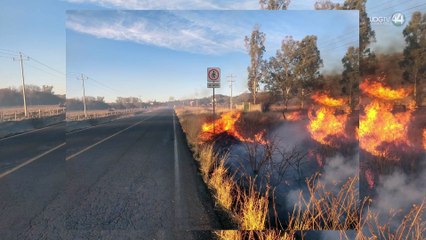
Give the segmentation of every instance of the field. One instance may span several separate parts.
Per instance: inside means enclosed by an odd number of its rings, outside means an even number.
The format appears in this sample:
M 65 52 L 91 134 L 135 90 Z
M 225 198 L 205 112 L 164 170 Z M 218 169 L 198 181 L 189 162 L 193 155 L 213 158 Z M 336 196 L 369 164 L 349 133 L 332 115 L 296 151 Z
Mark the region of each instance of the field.
M 29 117 L 27 118 L 40 118 L 53 116 L 63 114 L 65 113 L 65 109 L 64 107 L 60 107 L 56 105 L 34 105 L 36 106 L 31 105 L 33 106 L 28 106 L 28 113 Z M 0 121 L 18 121 L 26 118 L 25 117 L 25 116 L 23 107 L 2 107 L 4 108 L 0 108 Z
M 212 129 L 213 120 L 209 109 L 191 108 L 176 108 L 180 123 L 187 136 L 188 142 L 198 162 L 200 172 L 216 201 L 231 217 L 239 227 L 240 231 L 216 231 L 218 239 L 303 239 L 308 235 L 310 230 L 336 230 L 335 239 L 353 239 L 356 234 L 357 239 L 423 239 L 426 226 L 424 219 L 425 200 L 417 202 L 408 209 L 383 209 L 374 196 L 360 193 L 360 177 L 364 178 L 362 174 L 358 175 L 359 155 L 356 132 L 358 114 L 336 114 L 323 107 L 317 107 L 302 112 L 293 110 L 285 112 L 224 112 L 216 117 L 214 133 Z M 314 233 L 314 239 L 322 238 L 320 233 Z M 346 124 L 337 124 L 344 120 Z M 327 117 L 321 118 L 324 113 Z M 325 98 L 319 101 L 329 100 Z

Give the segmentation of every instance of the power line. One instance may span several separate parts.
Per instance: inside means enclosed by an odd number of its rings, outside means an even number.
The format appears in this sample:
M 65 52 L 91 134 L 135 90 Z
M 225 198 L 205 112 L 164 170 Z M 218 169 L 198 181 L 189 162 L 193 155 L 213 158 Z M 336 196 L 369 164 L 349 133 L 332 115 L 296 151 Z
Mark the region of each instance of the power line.
M 228 76 L 227 75 L 228 81 L 230 84 L 230 108 L 232 111 L 233 107 L 233 84 L 235 81 L 234 82 L 233 78 L 237 77 L 232 74 Z
M 24 67 L 23 62 L 24 60 L 28 60 L 28 57 L 27 59 L 23 59 L 23 55 L 20 51 L 19 55 L 19 59 L 17 59 L 13 58 L 14 61 L 19 61 L 20 63 L 21 72 L 22 84 L 23 101 L 24 105 L 24 113 L 25 117 L 29 117 L 28 116 L 26 97 L 25 84 L 24 71 Z
M 28 61 L 28 66 L 30 66 L 30 67 L 38 70 L 48 74 L 55 77 L 59 77 L 63 78 L 63 75 L 60 76 L 59 74 L 47 71 L 41 68 L 39 68 L 35 66 L 29 62 Z
M 39 64 L 53 71 L 62 75 L 62 76 L 67 75 L 62 72 L 42 62 L 32 57 L 29 57 L 30 59 Z
M 80 78 L 76 78 L 82 81 L 82 87 L 83 97 L 83 101 L 84 115 L 86 119 L 87 117 L 87 109 L 86 104 L 85 87 L 85 80 L 87 80 L 87 76 L 86 76 L 83 74 L 82 73 Z

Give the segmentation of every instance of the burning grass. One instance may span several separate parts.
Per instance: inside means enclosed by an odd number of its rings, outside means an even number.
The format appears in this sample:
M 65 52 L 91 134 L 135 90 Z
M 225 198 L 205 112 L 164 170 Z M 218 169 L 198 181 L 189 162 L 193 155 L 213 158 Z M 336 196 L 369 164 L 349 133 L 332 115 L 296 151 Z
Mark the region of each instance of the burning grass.
M 407 99 L 411 91 L 403 88 L 395 89 L 385 86 L 383 77 L 379 77 L 375 79 L 366 79 L 360 85 L 360 89 L 373 100 L 364 107 L 364 114 L 360 114 L 360 119 L 358 133 L 360 147 L 367 152 L 377 157 L 382 157 L 391 160 L 400 160 L 400 151 L 411 151 L 415 147 L 408 137 L 409 127 L 413 120 L 414 102 L 412 99 Z M 404 102 L 405 111 L 395 113 L 394 109 L 400 102 Z
M 182 127 L 187 134 L 187 139 L 193 150 L 196 157 L 200 163 L 200 170 L 204 180 L 212 190 L 217 203 L 229 213 L 238 225 L 239 229 L 257 231 L 215 231 L 216 236 L 220 239 L 297 239 L 303 239 L 304 233 L 297 231 L 318 230 L 338 230 L 341 234 L 341 239 L 351 239 L 345 235 L 345 230 L 354 229 L 357 233 L 357 239 L 392 239 L 396 240 L 409 239 L 423 239 L 426 226 L 423 216 L 425 206 L 424 202 L 414 206 L 397 226 L 379 220 L 380 213 L 374 210 L 374 201 L 360 200 L 358 189 L 359 180 L 357 176 L 350 177 L 340 185 L 335 185 L 331 191 L 322 181 L 321 175 L 315 175 L 306 181 L 307 192 L 300 194 L 297 202 L 294 206 L 293 211 L 286 222 L 278 222 L 272 226 L 271 221 L 276 213 L 273 199 L 274 189 L 260 190 L 253 179 L 247 181 L 243 184 L 238 184 L 235 176 L 225 165 L 227 155 L 219 155 L 215 152 L 214 141 L 200 142 L 199 134 L 203 134 L 201 125 L 212 122 L 206 115 L 193 115 L 177 111 Z M 235 137 L 241 144 L 246 138 L 240 125 L 244 120 L 241 114 L 229 113 L 233 122 L 233 126 L 223 125 L 223 133 Z M 374 187 L 374 175 L 371 171 L 371 183 Z M 220 141 L 210 134 L 208 139 Z M 276 230 L 261 231 L 272 227 Z M 282 230 L 290 231 L 291 234 L 283 232 Z M 331 105 L 337 105 L 332 100 Z M 334 111 L 330 115 L 336 115 Z M 251 121 L 255 122 L 255 118 Z
M 317 110 L 311 109 L 308 113 L 308 115 L 310 122 L 307 127 L 312 139 L 321 144 L 334 147 L 340 147 L 341 142 L 348 142 L 349 137 L 346 131 L 347 125 L 349 118 L 348 109 L 345 105 L 346 101 L 342 98 L 335 98 L 331 97 L 326 94 L 322 93 L 315 93 L 311 98 L 317 103 L 321 105 Z M 337 114 L 338 110 L 341 113 Z
M 201 132 L 198 137 L 202 143 L 214 141 L 216 136 L 221 135 L 219 134 L 225 133 L 241 142 L 251 142 L 251 143 L 255 142 L 266 143 L 266 140 L 264 139 L 265 131 L 261 130 L 254 134 L 254 137 L 245 137 L 243 133 L 238 128 L 237 121 L 240 121 L 241 117 L 241 112 L 230 111 L 222 114 L 220 118 L 207 122 L 203 123 L 201 127 Z
M 299 121 L 303 119 L 303 116 L 301 112 L 299 111 L 292 111 L 294 112 L 284 113 L 283 112 L 284 118 L 285 120 L 290 121 Z

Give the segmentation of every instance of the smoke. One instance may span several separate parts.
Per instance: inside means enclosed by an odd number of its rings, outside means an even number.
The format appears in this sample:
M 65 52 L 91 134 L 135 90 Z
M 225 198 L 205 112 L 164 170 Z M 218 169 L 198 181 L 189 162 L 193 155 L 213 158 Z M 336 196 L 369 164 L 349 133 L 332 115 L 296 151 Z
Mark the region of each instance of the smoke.
M 356 231 L 352 230 L 348 230 L 350 231 L 346 231 L 343 233 L 340 231 L 318 231 L 319 235 L 320 235 L 319 239 L 325 240 L 338 239 L 355 240 L 356 238 Z M 318 237 L 314 238 L 311 239 L 318 239 Z M 306 239 L 310 239 L 309 237 Z
M 358 175 L 359 165 L 359 156 L 360 155 L 356 154 L 350 157 L 345 157 L 338 153 L 333 157 L 327 159 L 323 171 L 324 171 L 321 177 L 321 181 L 327 186 L 330 186 L 331 190 L 335 192 L 339 190 L 341 184 L 348 180 L 348 178 Z
M 287 148 L 287 149 L 295 146 L 299 146 L 303 145 L 306 140 L 311 139 L 306 129 L 307 122 L 303 121 L 298 121 L 296 122 L 284 122 L 270 134 L 268 134 L 268 137 L 275 139 L 277 142 L 278 147 L 282 149 Z
M 388 175 L 381 175 L 379 183 L 376 189 L 376 196 L 372 203 L 371 209 L 373 213 L 379 214 L 379 220 L 382 224 L 389 223 L 391 228 L 395 229 L 402 222 L 404 217 L 415 204 L 420 204 L 426 197 L 426 187 L 424 183 L 426 182 L 426 171 L 425 164 L 419 167 L 423 169 L 416 174 L 404 173 L 398 170 Z M 396 213 L 391 219 L 389 215 L 391 213 Z M 423 213 L 422 219 L 426 219 L 426 213 Z M 425 162 L 426 158 L 422 160 Z
M 323 167 L 321 176 L 318 180 L 325 185 L 325 190 L 336 194 L 340 191 L 341 187 L 348 179 L 352 177 L 357 176 L 359 167 L 359 155 L 357 154 L 349 157 L 345 157 L 338 153 L 332 157 L 326 158 L 324 167 Z M 306 185 L 302 185 L 299 189 L 289 191 L 286 197 L 288 207 L 289 206 L 294 206 L 299 200 L 299 195 L 301 191 L 306 200 L 309 196 L 307 190 Z

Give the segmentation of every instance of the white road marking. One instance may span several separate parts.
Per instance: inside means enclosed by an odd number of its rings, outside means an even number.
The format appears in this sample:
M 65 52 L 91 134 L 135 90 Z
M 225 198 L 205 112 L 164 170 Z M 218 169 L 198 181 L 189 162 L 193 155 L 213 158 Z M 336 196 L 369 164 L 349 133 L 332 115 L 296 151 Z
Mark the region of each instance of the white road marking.
M 81 129 L 69 132 L 66 132 L 66 135 L 73 135 L 73 134 L 81 132 L 92 129 L 97 127 L 104 126 L 110 123 L 114 123 L 120 120 L 126 119 L 130 119 L 128 118 L 117 118 L 119 119 L 114 119 L 108 122 L 101 123 L 96 125 Z M 131 116 L 130 118 L 132 118 Z
M 22 163 L 15 167 L 5 172 L 0 174 L 0 178 L 2 178 L 12 173 L 29 164 L 52 152 L 64 146 L 65 146 L 66 143 L 63 143 L 59 145 L 37 156 L 30 159 L 23 163 Z
M 177 138 L 175 116 L 174 111 L 172 111 L 173 122 L 174 140 L 174 160 L 175 190 L 175 226 L 176 230 L 180 230 L 179 225 L 183 225 L 181 223 L 184 219 L 182 218 L 182 214 L 181 210 L 182 210 L 181 204 L 180 191 L 180 181 L 179 160 L 178 149 Z
M 116 136 L 133 127 L 151 118 L 153 117 L 151 117 L 142 120 L 130 126 L 103 139 L 97 142 L 96 143 L 89 146 L 78 152 L 73 154 L 70 156 L 66 157 L 67 162 L 69 160 L 70 160 L 75 157 L 85 152 L 102 143 Z
M 54 127 L 60 124 L 61 123 L 66 122 L 65 121 L 55 124 L 44 127 L 37 129 L 21 133 L 13 135 L 8 137 L 2 138 L 1 137 L 0 142 L 6 140 L 20 136 L 21 136 L 32 133 L 47 129 L 48 128 Z M 64 127 L 65 129 L 65 126 Z

